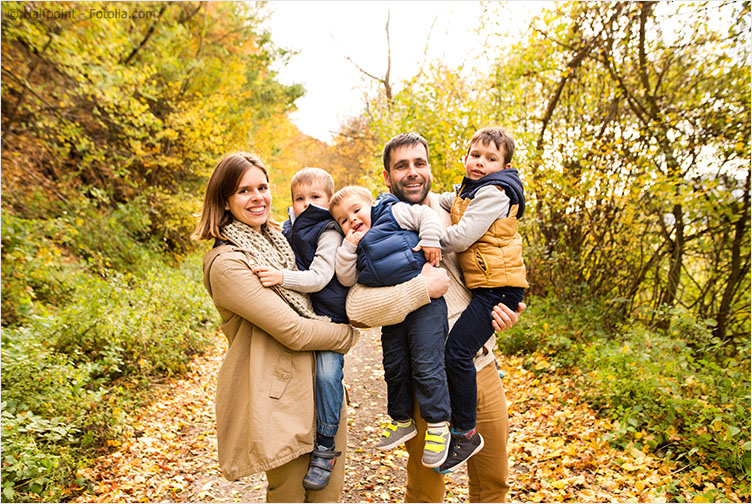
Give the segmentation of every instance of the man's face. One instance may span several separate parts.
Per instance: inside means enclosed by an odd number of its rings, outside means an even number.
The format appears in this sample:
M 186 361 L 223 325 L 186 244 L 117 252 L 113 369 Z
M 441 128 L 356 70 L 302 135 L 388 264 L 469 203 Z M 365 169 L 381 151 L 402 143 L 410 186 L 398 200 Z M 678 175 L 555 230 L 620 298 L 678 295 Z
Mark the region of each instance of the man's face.
M 390 171 L 384 170 L 383 174 L 386 186 L 399 200 L 414 204 L 425 204 L 432 182 L 431 169 L 427 159 L 427 153 L 425 148 L 422 144 L 418 143 L 413 145 L 407 145 L 391 150 Z

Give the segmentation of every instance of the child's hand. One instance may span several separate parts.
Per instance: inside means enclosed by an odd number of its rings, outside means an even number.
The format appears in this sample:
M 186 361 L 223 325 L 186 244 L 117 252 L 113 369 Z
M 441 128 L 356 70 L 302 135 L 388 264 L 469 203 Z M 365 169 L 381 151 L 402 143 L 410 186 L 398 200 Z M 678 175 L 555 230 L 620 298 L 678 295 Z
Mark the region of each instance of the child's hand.
M 351 243 L 357 246 L 362 238 L 365 234 L 365 232 L 363 231 L 354 231 L 351 229 L 348 233 L 345 239 Z
M 436 267 L 438 267 L 442 258 L 441 247 L 425 247 L 417 246 L 412 250 L 416 252 L 422 250 L 427 262 L 431 264 Z
M 264 287 L 270 287 L 274 285 L 281 285 L 284 281 L 284 275 L 282 271 L 266 266 L 256 266 L 251 270 L 259 276 L 261 282 Z

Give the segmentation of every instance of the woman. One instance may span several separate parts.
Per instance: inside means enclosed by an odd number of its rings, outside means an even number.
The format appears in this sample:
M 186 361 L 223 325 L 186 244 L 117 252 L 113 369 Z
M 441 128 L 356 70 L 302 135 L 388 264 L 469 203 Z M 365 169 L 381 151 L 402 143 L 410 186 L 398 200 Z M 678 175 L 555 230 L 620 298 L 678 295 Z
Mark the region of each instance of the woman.
M 315 424 L 314 403 L 314 350 L 329 350 L 346 353 L 355 342 L 355 332 L 349 325 L 331 323 L 315 315 L 307 296 L 278 286 L 265 289 L 252 269 L 255 265 L 266 265 L 281 269 L 295 269 L 295 260 L 291 248 L 270 216 L 271 202 L 267 171 L 258 157 L 247 153 L 236 153 L 227 156 L 217 165 L 209 181 L 199 224 L 193 235 L 194 239 L 216 239 L 216 246 L 205 255 L 203 263 L 205 285 L 222 318 L 222 329 L 230 344 L 218 378 L 216 407 L 219 460 L 222 473 L 229 481 L 264 470 L 268 479 L 267 500 L 271 502 L 337 502 L 344 483 L 344 463 L 336 464 L 328 487 L 321 491 L 306 491 L 302 483 L 314 445 Z M 346 407 L 343 407 L 335 448 L 344 453 L 346 446 Z

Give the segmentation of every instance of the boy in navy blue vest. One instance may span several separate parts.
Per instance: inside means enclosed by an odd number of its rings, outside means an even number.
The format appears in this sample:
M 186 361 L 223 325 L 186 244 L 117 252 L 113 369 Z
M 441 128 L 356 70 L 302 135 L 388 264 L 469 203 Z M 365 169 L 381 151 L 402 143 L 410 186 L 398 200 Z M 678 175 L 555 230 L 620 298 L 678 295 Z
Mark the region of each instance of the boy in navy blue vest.
M 345 239 L 337 252 L 336 275 L 342 285 L 351 286 L 357 283 L 377 287 L 395 285 L 406 281 L 419 274 L 426 261 L 438 267 L 441 258 L 440 239 L 442 226 L 437 214 L 427 206 L 406 204 L 392 194 L 382 194 L 374 204 L 370 191 L 362 187 L 348 186 L 335 193 L 330 202 L 330 211 L 345 234 Z M 417 399 L 421 414 L 428 424 L 422 461 L 423 466 L 437 468 L 447 459 L 450 438 L 448 424 L 451 414 L 444 363 L 444 346 L 448 329 L 446 305 L 443 296 L 410 313 L 403 322 L 382 328 L 383 361 L 388 397 L 388 412 L 393 421 L 384 431 L 375 447 L 380 450 L 388 450 L 414 437 L 418 431 L 412 418 L 414 394 Z
M 263 267 L 256 270 L 263 285 L 267 287 L 278 284 L 296 291 L 310 293 L 315 314 L 326 316 L 336 323 L 349 323 L 344 309 L 348 288 L 341 285 L 335 277 L 335 259 L 337 250 L 342 242 L 342 235 L 328 211 L 329 201 L 333 194 L 334 184 L 332 177 L 322 169 L 309 167 L 298 171 L 291 179 L 292 207 L 288 209 L 289 219 L 283 223 L 283 233 L 291 244 L 299 271 L 281 270 Z M 303 484 L 306 489 L 321 490 L 327 486 L 339 452 L 335 451 L 334 439 L 340 422 L 343 394 L 343 354 L 329 351 L 316 351 L 316 363 L 315 395 L 317 423 L 316 445 Z

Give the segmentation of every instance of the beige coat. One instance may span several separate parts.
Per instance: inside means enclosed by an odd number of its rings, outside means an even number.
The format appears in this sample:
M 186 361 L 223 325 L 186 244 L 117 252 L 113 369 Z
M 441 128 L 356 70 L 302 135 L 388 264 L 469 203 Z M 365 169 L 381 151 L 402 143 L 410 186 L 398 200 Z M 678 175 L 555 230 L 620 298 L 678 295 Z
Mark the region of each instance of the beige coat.
M 216 407 L 219 464 L 223 475 L 229 480 L 278 467 L 312 450 L 315 430 L 314 393 L 314 350 L 329 350 L 346 353 L 355 342 L 355 332 L 349 325 L 310 320 L 300 316 L 273 291 L 262 286 L 258 278 L 251 270 L 245 254 L 227 244 L 210 250 L 205 256 L 203 265 L 205 285 L 222 318 L 221 328 L 227 338 L 229 347 L 218 377 Z

